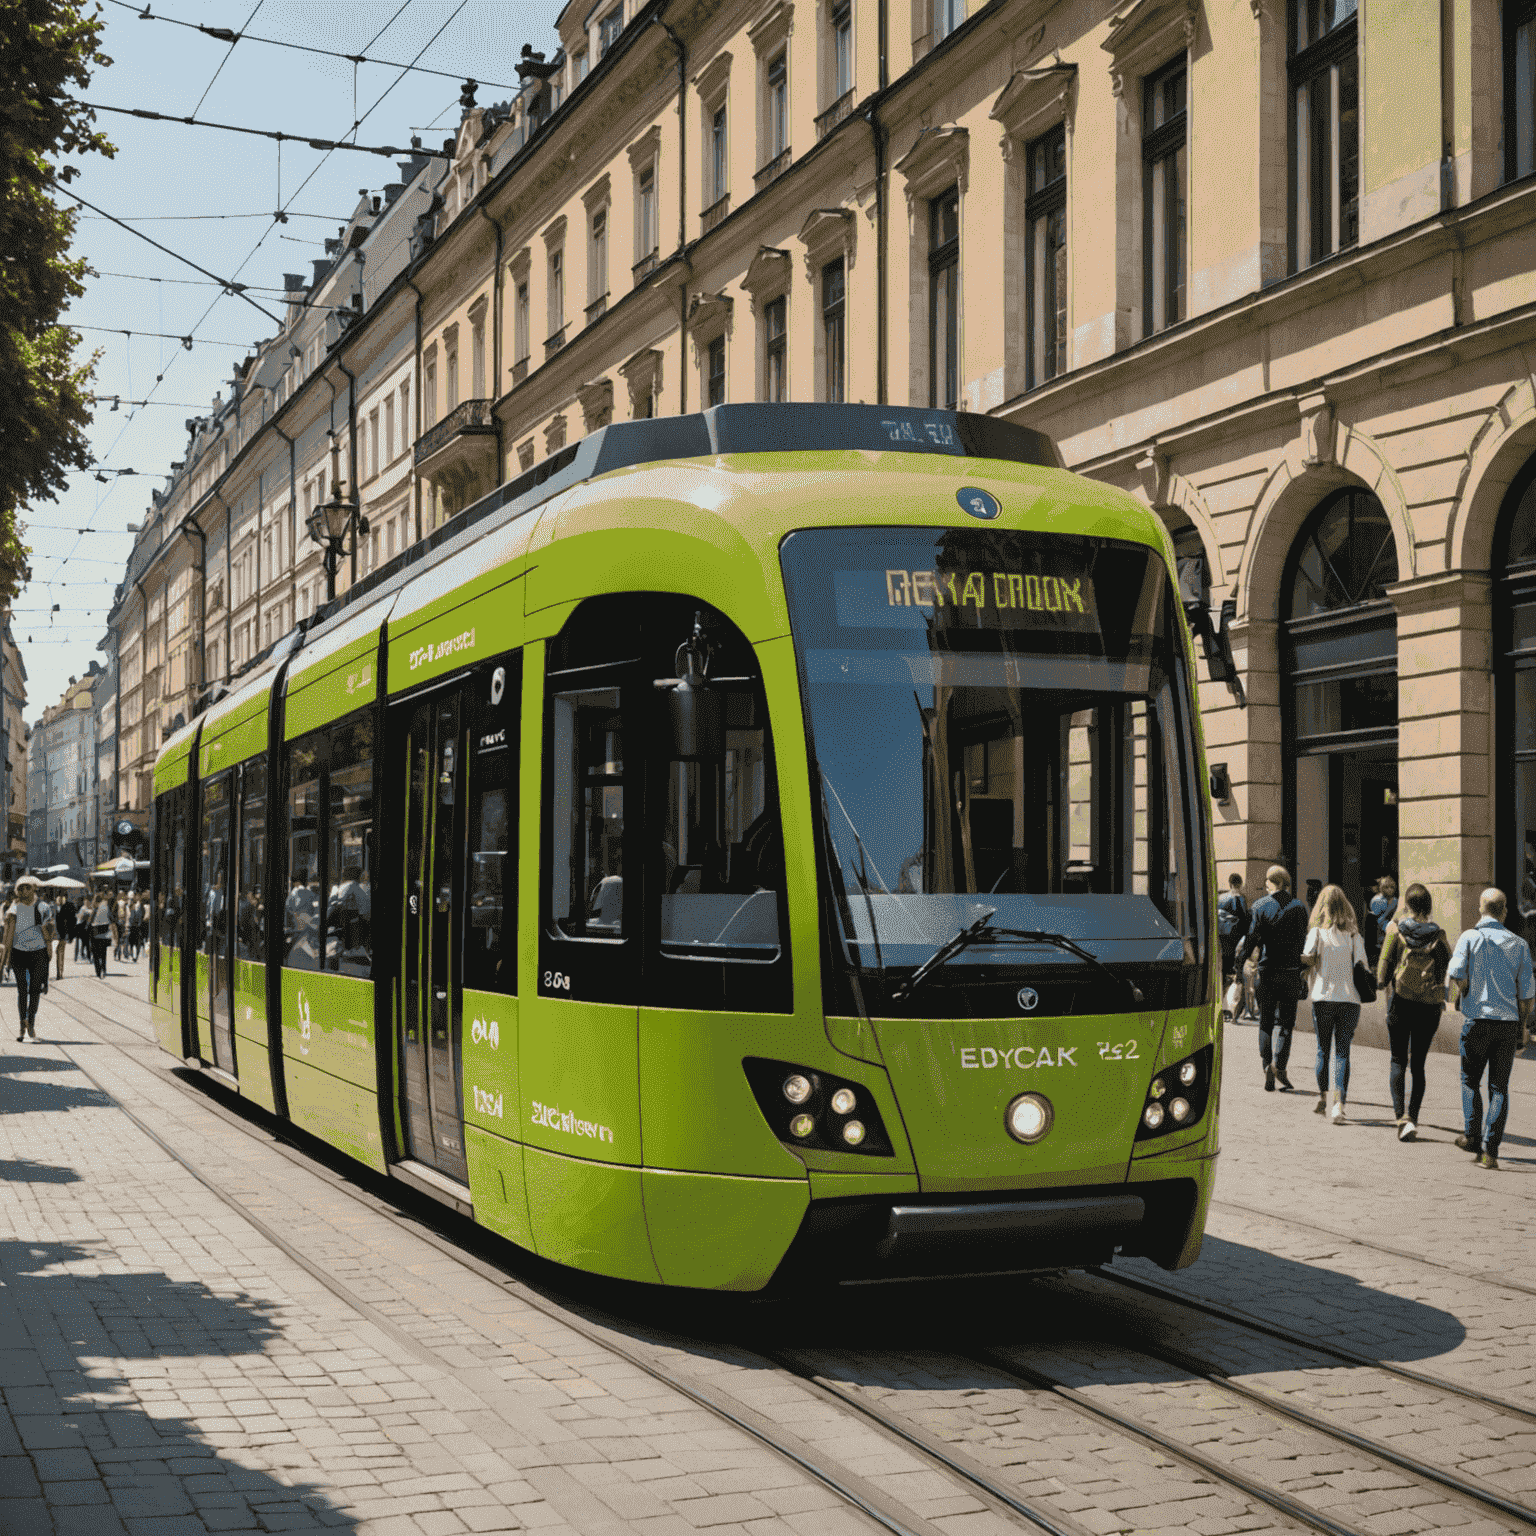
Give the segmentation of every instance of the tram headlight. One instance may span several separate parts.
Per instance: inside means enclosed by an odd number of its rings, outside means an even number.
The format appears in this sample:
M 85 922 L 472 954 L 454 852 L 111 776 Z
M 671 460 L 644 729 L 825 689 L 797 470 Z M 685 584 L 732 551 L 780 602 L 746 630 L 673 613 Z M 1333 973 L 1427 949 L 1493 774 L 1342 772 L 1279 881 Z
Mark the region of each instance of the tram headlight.
M 1192 1059 L 1181 1064 L 1178 1074 L 1179 1082 L 1184 1086 L 1188 1087 L 1194 1083 L 1198 1075 L 1198 1069 L 1196 1064 Z
M 1037 1093 L 1027 1093 L 1018 1096 L 1009 1103 L 1005 1112 L 1005 1127 L 1010 1137 L 1023 1144 L 1032 1144 L 1042 1139 L 1050 1130 L 1054 1117 L 1053 1107 L 1046 1097 Z
M 1190 1105 L 1188 1100 L 1181 1096 L 1174 1098 L 1169 1106 L 1169 1113 L 1176 1122 L 1183 1123 L 1190 1115 Z
M 811 1081 L 803 1074 L 793 1074 L 784 1081 L 783 1088 L 784 1097 L 791 1103 L 797 1105 L 805 1103 L 810 1097 L 813 1091 Z
M 832 1096 L 830 1101 L 833 1112 L 841 1116 L 850 1114 L 855 1107 L 857 1100 L 854 1091 L 849 1088 L 840 1088 Z
M 865 1139 L 865 1128 L 859 1120 L 853 1119 L 846 1122 L 842 1129 L 842 1137 L 845 1143 L 851 1146 L 858 1146 Z
M 1164 1121 L 1164 1110 L 1160 1103 L 1151 1103 L 1145 1107 L 1142 1118 L 1143 1124 L 1150 1130 L 1156 1130 L 1161 1127 Z
M 1154 1079 L 1149 1089 L 1149 1097 L 1153 1099 L 1161 1099 L 1167 1090 L 1161 1077 Z
M 1151 1080 L 1135 1129 L 1135 1141 L 1141 1142 L 1164 1137 L 1181 1130 L 1193 1129 L 1205 1116 L 1212 1103 L 1215 1046 L 1211 1044 L 1187 1056 L 1165 1064 Z
M 792 1134 L 796 1137 L 802 1139 L 809 1137 L 815 1129 L 815 1119 L 809 1114 L 803 1113 L 795 1116 L 791 1121 L 789 1128 Z

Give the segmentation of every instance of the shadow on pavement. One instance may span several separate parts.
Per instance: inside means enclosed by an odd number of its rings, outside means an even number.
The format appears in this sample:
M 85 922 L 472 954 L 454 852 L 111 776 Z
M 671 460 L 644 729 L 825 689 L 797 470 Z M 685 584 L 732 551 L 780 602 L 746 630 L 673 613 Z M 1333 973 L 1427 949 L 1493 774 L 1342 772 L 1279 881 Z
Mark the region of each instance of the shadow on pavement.
M 0 1182 L 46 1183 L 61 1184 L 80 1182 L 80 1176 L 74 1169 L 40 1162 L 24 1158 L 0 1159 Z
M 108 1095 L 92 1087 L 34 1080 L 26 1075 L 32 1073 L 60 1074 L 77 1071 L 72 1063 L 41 1055 L 25 1055 L 14 1051 L 0 1054 L 0 1115 L 48 1112 L 81 1108 L 110 1108 L 113 1102 Z
M 137 1405 L 135 1378 L 158 1373 L 136 1370 L 127 1362 L 209 1360 L 210 1370 L 187 1369 L 184 1391 L 224 1387 L 248 1401 L 262 1392 L 246 1373 L 218 1369 L 218 1361 L 263 1353 L 278 1331 L 270 1304 L 242 1295 L 217 1295 L 201 1283 L 174 1281 L 162 1272 L 99 1273 L 110 1248 L 1 1239 L 0 1244 L 0 1495 L 0 1536 L 40 1536 L 44 1533 L 122 1533 L 125 1520 L 143 1522 L 132 1529 L 180 1530 L 205 1513 L 207 1528 L 282 1528 L 315 1522 L 333 1529 L 355 1529 L 357 1523 L 311 1486 L 289 1483 L 225 1460 L 189 1418 L 150 1415 Z M 179 1385 L 174 1369 L 155 1383 L 162 1389 Z

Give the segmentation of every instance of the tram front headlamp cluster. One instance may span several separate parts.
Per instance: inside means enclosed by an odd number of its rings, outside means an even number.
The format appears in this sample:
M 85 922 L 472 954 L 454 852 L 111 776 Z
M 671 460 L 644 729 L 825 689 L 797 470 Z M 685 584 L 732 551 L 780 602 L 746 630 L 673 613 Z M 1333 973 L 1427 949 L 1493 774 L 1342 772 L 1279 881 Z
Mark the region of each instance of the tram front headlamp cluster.
M 761 1058 L 746 1058 L 742 1063 L 759 1108 L 778 1139 L 789 1147 L 889 1157 L 893 1155 L 892 1145 L 869 1087 L 792 1063 Z
M 1163 1068 L 1151 1081 L 1134 1137 L 1139 1142 L 1158 1138 L 1192 1126 L 1203 1118 L 1209 1101 L 1214 1061 L 1214 1047 L 1206 1046 L 1202 1050 Z

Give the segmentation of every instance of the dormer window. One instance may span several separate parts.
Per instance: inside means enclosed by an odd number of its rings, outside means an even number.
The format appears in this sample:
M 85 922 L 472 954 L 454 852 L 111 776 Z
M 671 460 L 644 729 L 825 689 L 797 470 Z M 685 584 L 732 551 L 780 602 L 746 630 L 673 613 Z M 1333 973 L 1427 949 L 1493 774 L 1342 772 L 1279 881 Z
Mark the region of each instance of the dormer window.
M 588 75 L 590 64 L 588 51 L 583 49 L 574 56 L 573 65 L 573 81 L 579 85 Z
M 605 56 L 621 33 L 623 25 L 623 10 L 621 4 L 605 15 L 598 23 L 598 57 L 600 61 Z

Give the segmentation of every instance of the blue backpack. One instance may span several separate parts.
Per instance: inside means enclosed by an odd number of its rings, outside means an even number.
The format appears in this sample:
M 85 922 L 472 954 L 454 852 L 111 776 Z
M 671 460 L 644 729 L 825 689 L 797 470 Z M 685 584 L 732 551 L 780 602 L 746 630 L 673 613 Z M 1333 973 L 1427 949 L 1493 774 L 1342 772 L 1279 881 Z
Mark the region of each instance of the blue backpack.
M 1250 924 L 1250 911 L 1244 898 L 1239 893 L 1229 892 L 1221 897 L 1218 904 L 1218 933 L 1222 939 L 1241 938 L 1247 934 Z

